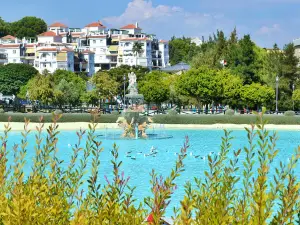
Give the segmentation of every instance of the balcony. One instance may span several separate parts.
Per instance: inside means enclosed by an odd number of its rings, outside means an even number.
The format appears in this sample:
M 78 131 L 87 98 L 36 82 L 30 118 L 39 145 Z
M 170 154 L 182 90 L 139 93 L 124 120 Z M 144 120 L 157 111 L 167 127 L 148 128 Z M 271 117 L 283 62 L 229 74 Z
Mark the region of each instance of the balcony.
M 8 62 L 7 55 L 5 54 L 0 54 L 0 64 L 4 64 Z
M 162 55 L 160 54 L 156 55 L 152 55 L 152 58 L 155 59 L 161 59 L 162 57 Z

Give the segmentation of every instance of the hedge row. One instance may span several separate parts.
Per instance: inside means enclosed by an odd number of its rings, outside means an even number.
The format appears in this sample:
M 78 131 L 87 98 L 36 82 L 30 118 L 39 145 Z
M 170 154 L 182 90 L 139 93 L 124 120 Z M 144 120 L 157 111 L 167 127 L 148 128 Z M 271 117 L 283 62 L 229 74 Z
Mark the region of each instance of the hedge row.
M 43 121 L 47 123 L 48 122 L 52 122 L 53 115 L 50 113 L 30 113 L 26 114 L 20 113 L 7 113 L 3 114 L 4 113 L 0 114 L 0 122 L 7 122 L 10 115 L 11 117 L 11 121 L 14 122 L 24 122 L 24 118 L 30 119 L 31 122 L 39 122 L 40 117 L 43 116 Z M 91 122 L 92 118 L 91 114 L 86 113 L 80 114 L 75 113 L 77 114 L 63 114 L 59 121 L 60 122 L 64 123 L 65 122 Z M 97 122 L 102 123 L 114 123 L 117 121 L 118 115 L 115 115 L 105 114 L 98 117 L 97 118 Z
M 157 115 L 153 117 L 155 123 L 164 124 L 246 124 L 255 123 L 256 119 L 256 115 L 237 115 L 233 116 L 221 115 L 171 115 Z M 265 115 L 265 119 L 267 120 L 269 124 L 273 124 L 292 125 L 300 124 L 300 116 L 295 116 L 291 117 L 280 115 Z
M 214 124 L 218 123 L 223 124 L 248 124 L 256 122 L 256 116 L 252 115 L 237 115 L 233 116 L 221 115 L 155 115 L 153 118 L 153 122 L 161 124 Z M 52 122 L 52 114 L 39 113 L 33 114 L 11 113 L 0 113 L 0 122 L 7 122 L 10 115 L 12 117 L 11 122 L 23 122 L 25 117 L 32 122 L 39 122 L 39 117 L 43 116 L 45 122 Z M 293 125 L 300 124 L 300 116 L 265 115 L 265 117 L 268 121 L 269 124 L 284 124 L 288 125 L 295 124 Z M 59 122 L 90 122 L 92 119 L 91 115 L 87 113 L 82 114 L 63 114 L 63 115 Z M 104 114 L 97 118 L 97 123 L 115 123 L 120 115 Z

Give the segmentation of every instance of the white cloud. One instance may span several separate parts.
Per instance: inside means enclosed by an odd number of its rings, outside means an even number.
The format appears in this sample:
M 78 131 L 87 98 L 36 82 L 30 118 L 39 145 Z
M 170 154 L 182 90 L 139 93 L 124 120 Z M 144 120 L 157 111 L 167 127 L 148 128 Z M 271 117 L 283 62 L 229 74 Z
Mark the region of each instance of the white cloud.
M 280 25 L 278 24 L 274 24 L 271 26 L 262 26 L 257 32 L 258 34 L 263 35 L 274 35 L 272 34 L 277 33 L 281 31 Z
M 145 32 L 150 33 L 155 33 L 162 38 L 169 38 L 173 35 L 179 36 L 183 35 L 188 36 L 206 36 L 213 33 L 218 29 L 226 30 L 228 27 L 228 31 L 233 29 L 235 25 L 233 22 L 225 18 L 223 14 L 203 13 L 191 13 L 182 8 L 177 6 L 161 5 L 154 6 L 151 0 L 132 0 L 128 5 L 124 12 L 119 16 L 108 17 L 103 19 L 105 23 L 113 27 L 120 27 L 127 24 L 138 22 Z

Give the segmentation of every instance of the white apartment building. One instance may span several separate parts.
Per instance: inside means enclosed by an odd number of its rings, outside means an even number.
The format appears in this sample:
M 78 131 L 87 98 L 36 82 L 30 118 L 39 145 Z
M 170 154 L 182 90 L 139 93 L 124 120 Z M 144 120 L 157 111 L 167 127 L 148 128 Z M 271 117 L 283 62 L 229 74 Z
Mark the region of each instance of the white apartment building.
M 295 54 L 300 60 L 300 38 L 293 40 L 293 43 L 295 47 Z M 300 61 L 299 63 L 299 68 L 300 66 Z
M 68 31 L 66 27 L 56 23 L 56 24 L 49 26 L 49 31 L 43 33 L 38 36 L 38 40 L 33 43 L 25 39 L 21 40 L 9 35 L 0 39 L 0 64 L 15 63 L 25 63 L 34 66 L 41 74 L 46 70 L 51 73 L 58 69 L 62 69 L 74 72 L 86 72 L 90 76 L 95 73 L 94 64 L 94 52 L 90 51 L 86 51 L 80 52 L 76 51 L 75 45 L 71 43 L 69 44 L 63 42 L 63 37 L 58 33 Z
M 9 63 L 24 63 L 31 64 L 42 73 L 46 69 L 52 73 L 57 69 L 64 69 L 77 72 L 86 72 L 89 76 L 100 70 L 107 70 L 122 65 L 139 66 L 148 67 L 150 70 L 155 69 L 164 68 L 169 65 L 169 46 L 167 41 L 159 40 L 154 36 L 143 33 L 141 28 L 137 24 L 130 24 L 117 29 L 108 29 L 99 21 L 88 24 L 83 28 L 71 28 L 61 23 L 56 23 L 52 24 L 48 27 L 48 31 L 38 35 L 37 41 L 21 40 L 9 35 L 0 39 L 0 63 L 4 64 Z M 138 42 L 142 47 L 139 52 L 133 52 L 133 46 Z

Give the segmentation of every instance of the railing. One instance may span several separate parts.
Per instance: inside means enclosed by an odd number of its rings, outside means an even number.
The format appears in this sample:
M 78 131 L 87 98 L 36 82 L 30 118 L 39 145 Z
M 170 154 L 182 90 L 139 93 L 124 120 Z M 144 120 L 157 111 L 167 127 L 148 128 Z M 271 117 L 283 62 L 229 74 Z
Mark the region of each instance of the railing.
M 122 114 L 123 108 L 105 108 L 99 109 L 98 107 L 80 106 L 61 106 L 63 107 L 55 106 L 33 105 L 20 105 L 8 104 L 2 103 L 0 108 L 3 108 L 5 112 L 22 112 L 24 113 L 29 111 L 43 113 L 50 113 L 56 110 L 60 110 L 64 113 L 89 113 L 96 110 L 104 114 L 110 114 L 113 112 L 118 112 Z M 201 109 L 197 109 L 175 109 L 179 114 L 186 115 L 200 115 L 198 114 L 216 115 L 225 114 L 226 110 L 222 109 L 210 109 L 206 110 Z M 167 114 L 170 109 L 146 109 L 144 114 L 147 115 Z M 253 114 L 253 111 L 249 110 L 234 110 L 238 114 L 242 114 L 249 115 Z M 285 111 L 267 111 L 266 114 L 275 115 L 283 115 Z M 300 115 L 300 111 L 295 111 L 295 115 Z

